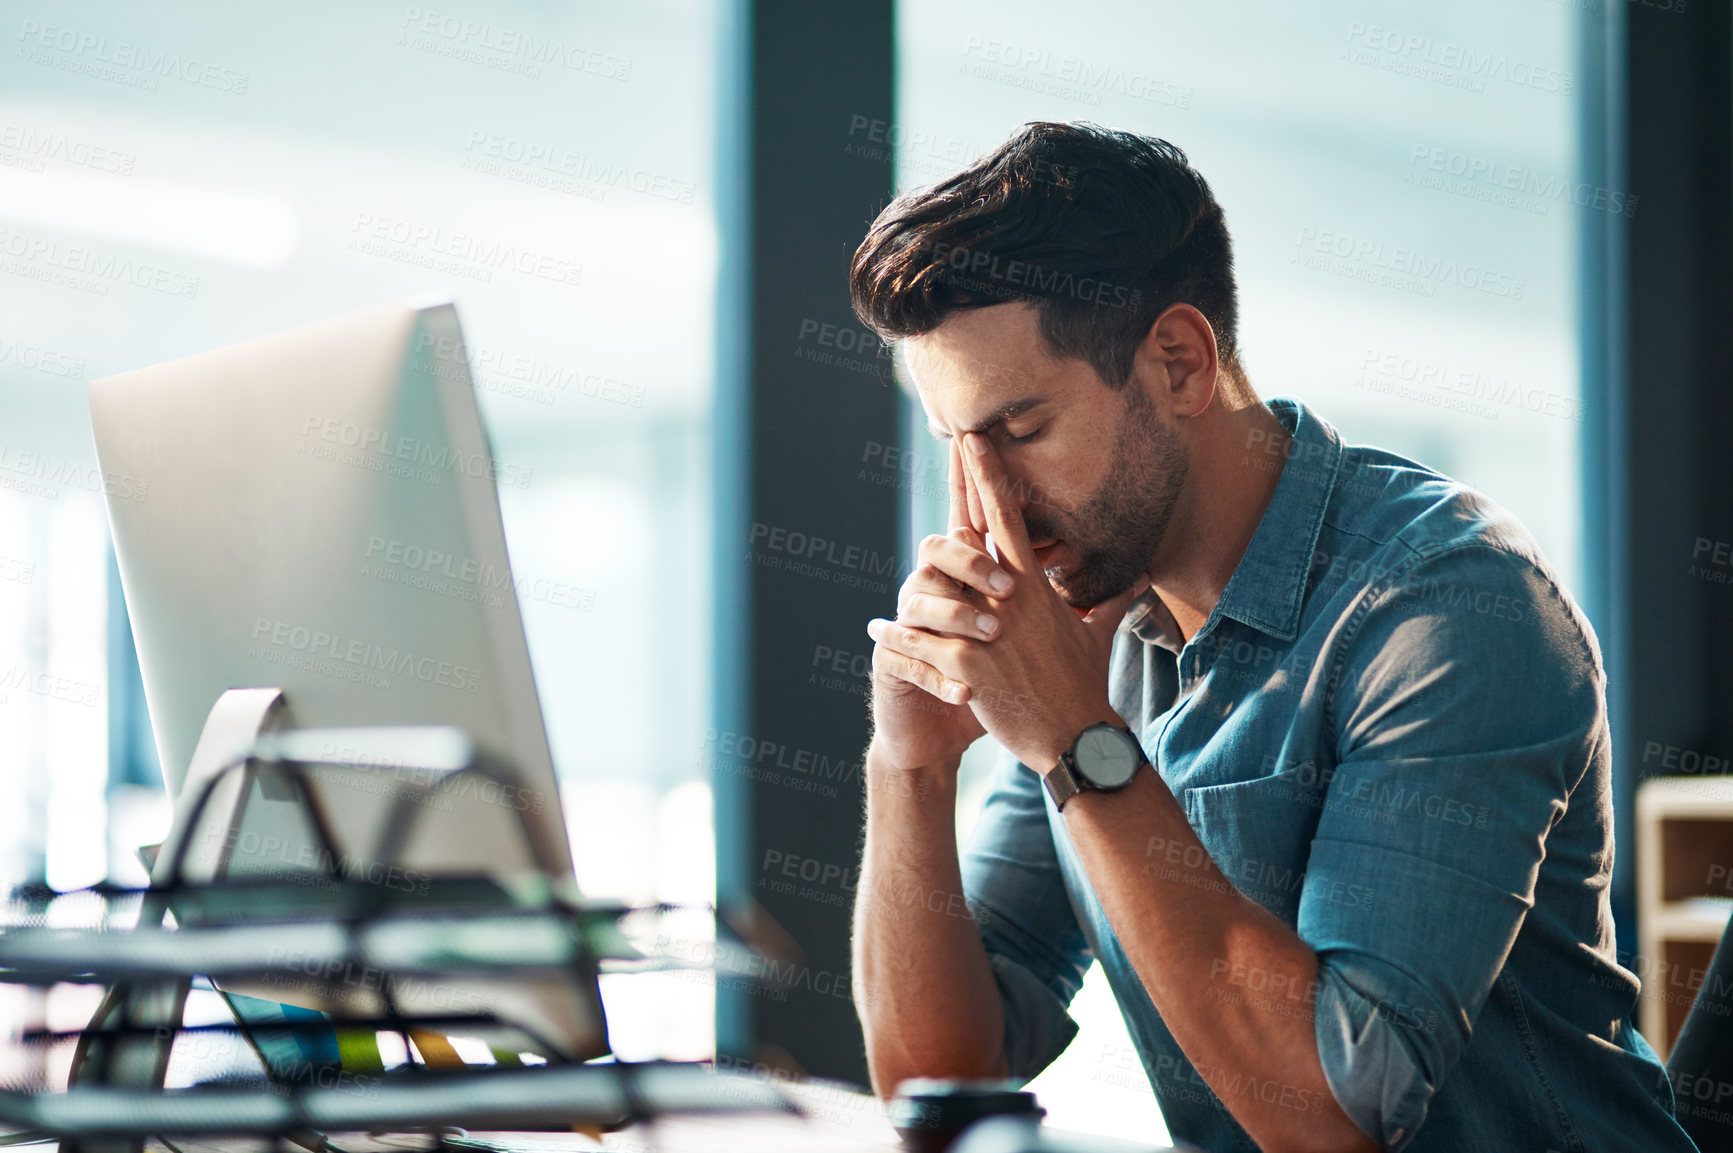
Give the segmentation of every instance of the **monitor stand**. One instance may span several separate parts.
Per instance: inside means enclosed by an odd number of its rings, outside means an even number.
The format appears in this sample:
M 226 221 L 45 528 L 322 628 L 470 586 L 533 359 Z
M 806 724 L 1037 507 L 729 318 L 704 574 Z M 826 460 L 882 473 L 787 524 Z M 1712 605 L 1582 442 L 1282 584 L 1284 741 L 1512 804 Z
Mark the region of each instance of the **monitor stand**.
M 239 814 L 245 780 L 242 774 L 230 773 L 219 783 L 196 822 L 195 811 L 210 782 L 246 753 L 264 733 L 282 726 L 286 719 L 285 698 L 281 688 L 229 688 L 218 698 L 208 715 L 190 763 L 176 793 L 173 818 L 168 838 L 158 850 L 152 872 L 153 883 L 167 884 L 174 880 L 170 873 L 195 823 L 208 827 L 228 827 Z M 202 884 L 217 879 L 225 867 L 223 839 L 208 839 L 187 848 L 180 881 Z

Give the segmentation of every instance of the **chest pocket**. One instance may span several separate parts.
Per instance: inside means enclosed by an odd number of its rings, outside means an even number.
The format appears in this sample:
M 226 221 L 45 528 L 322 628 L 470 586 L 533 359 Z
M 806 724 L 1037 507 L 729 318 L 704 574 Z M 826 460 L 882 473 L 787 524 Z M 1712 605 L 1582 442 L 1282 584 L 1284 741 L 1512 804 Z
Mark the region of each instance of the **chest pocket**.
M 1326 792 L 1315 764 L 1308 761 L 1273 774 L 1246 781 L 1189 788 L 1183 794 L 1187 820 L 1225 877 L 1246 895 L 1292 927 L 1295 923 L 1311 845 Z

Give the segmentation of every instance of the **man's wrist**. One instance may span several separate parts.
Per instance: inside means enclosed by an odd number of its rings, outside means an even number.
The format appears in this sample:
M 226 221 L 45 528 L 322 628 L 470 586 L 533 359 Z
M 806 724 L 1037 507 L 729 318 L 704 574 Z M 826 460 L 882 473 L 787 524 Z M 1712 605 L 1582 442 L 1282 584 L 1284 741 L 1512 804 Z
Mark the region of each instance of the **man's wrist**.
M 876 789 L 889 788 L 897 795 L 906 795 L 912 784 L 924 793 L 930 791 L 933 787 L 955 782 L 960 768 L 961 754 L 929 764 L 906 766 L 894 763 L 875 742 L 869 745 L 864 762 L 864 772 L 869 793 Z
M 1112 707 L 1104 704 L 1100 709 L 1092 710 L 1056 727 L 1039 754 L 1040 762 L 1028 765 L 1045 777 L 1058 765 L 1063 754 L 1069 750 L 1083 732 L 1094 725 L 1104 723 L 1119 728 L 1127 728 L 1126 723 Z

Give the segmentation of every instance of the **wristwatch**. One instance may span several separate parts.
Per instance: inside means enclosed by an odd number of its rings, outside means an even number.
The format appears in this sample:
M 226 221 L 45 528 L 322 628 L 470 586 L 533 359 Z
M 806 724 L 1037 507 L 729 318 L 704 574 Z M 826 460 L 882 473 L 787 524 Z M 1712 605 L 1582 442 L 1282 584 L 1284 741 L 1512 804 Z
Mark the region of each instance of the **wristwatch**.
M 1083 791 L 1116 791 L 1125 787 L 1132 781 L 1138 769 L 1148 762 L 1139 743 L 1128 728 L 1104 722 L 1094 724 L 1083 730 L 1043 779 L 1057 809 L 1062 810 L 1068 800 Z

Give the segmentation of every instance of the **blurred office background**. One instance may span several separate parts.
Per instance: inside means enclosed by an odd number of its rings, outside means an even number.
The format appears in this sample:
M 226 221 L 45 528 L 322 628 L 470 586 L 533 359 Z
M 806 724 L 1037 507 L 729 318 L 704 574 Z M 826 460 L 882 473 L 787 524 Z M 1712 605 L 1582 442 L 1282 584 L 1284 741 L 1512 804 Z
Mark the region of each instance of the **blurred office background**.
M 593 595 L 521 604 L 584 888 L 632 900 L 707 900 L 717 886 L 713 773 L 755 757 L 712 704 L 728 692 L 713 564 L 750 543 L 717 531 L 718 479 L 748 471 L 764 443 L 741 435 L 729 409 L 730 248 L 740 160 L 723 125 L 760 56 L 736 51 L 743 7 L 729 0 L 473 3 L 461 10 L 398 3 L 5 3 L 0 81 L 0 881 L 142 882 L 133 846 L 160 838 L 167 817 L 109 548 L 83 386 L 89 380 L 420 293 L 456 299 L 497 457 L 531 470 L 531 483 L 500 494 L 514 568 Z M 1623 167 L 1627 6 L 1620 0 L 1363 0 L 1180 2 L 903 0 L 895 5 L 890 93 L 834 94 L 812 144 L 815 166 L 895 164 L 878 197 L 846 206 L 860 233 L 891 190 L 941 179 L 1028 119 L 1084 119 L 1165 137 L 1186 149 L 1224 203 L 1236 242 L 1245 366 L 1262 394 L 1301 396 L 1352 440 L 1397 450 L 1480 488 L 1521 517 L 1596 621 L 1611 654 L 1628 634 L 1630 524 L 1647 522 L 1619 480 L 1632 467 L 1614 399 L 1623 387 L 1624 245 L 1630 231 L 1677 210 Z M 1084 1035 L 1036 1085 L 1059 1124 L 1153 1137 L 1161 1121 L 1104 986 L 1092 978 L 1076 1005 Z M 837 439 L 866 498 L 895 502 L 903 548 L 942 519 L 943 459 L 902 396 L 893 444 Z M 702 1057 L 716 1046 L 708 982 L 640 979 L 608 988 L 616 1045 L 625 1056 Z M 889 365 L 835 309 L 787 331 L 776 355 L 827 357 L 827 386 L 888 391 Z M 1695 539 L 1728 540 L 1733 524 L 1664 488 L 1699 484 L 1690 447 L 1659 431 L 1643 450 L 1679 470 L 1651 494 L 1671 512 L 1662 577 L 1680 582 Z M 1722 36 L 1698 70 L 1725 78 L 1726 18 L 1656 3 L 1628 8 L 1652 54 Z M 471 258 L 469 241 L 512 246 L 582 266 L 576 283 L 555 283 Z M 1724 736 L 1683 715 L 1664 732 L 1625 716 L 1627 752 L 1646 738 L 1704 750 Z M 1681 156 L 1726 118 L 1702 113 L 1677 129 Z M 968 827 L 989 749 L 971 755 L 960 827 Z M 1680 195 L 1702 208 L 1723 173 L 1713 165 Z M 841 298 L 847 251 L 813 255 Z M 859 629 L 824 638 L 830 651 L 870 651 Z M 1707 411 L 1684 402 L 1669 420 L 1689 432 Z M 1733 595 L 1693 576 L 1684 598 Z M 833 1076 L 859 1067 L 853 1051 L 826 1068 Z M 858 673 L 842 699 L 864 711 Z M 1675 235 L 1670 260 L 1698 259 Z M 1644 768 L 1624 756 L 1623 788 Z

